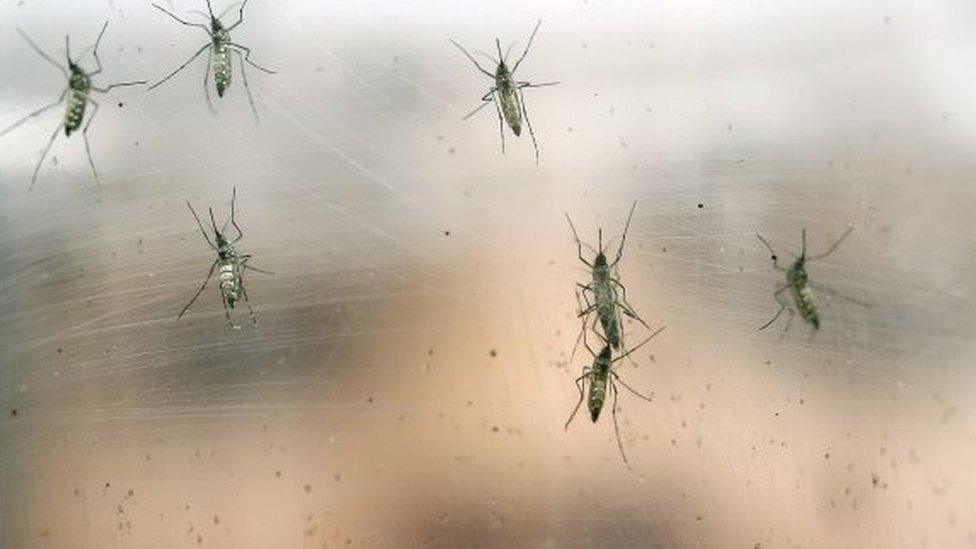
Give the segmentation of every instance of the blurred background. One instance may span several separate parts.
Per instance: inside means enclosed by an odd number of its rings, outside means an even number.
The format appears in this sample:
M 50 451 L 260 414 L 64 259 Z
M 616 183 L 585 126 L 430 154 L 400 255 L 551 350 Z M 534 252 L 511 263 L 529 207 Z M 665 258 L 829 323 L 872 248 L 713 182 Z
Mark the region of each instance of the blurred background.
M 80 135 L 58 138 L 31 193 L 31 172 L 61 113 L 53 110 L 0 139 L 0 547 L 22 547 L 971 547 L 976 545 L 976 342 L 976 242 L 974 238 L 976 146 L 976 7 L 970 2 L 655 1 L 463 2 L 442 0 L 337 2 L 251 0 L 233 37 L 277 75 L 247 70 L 261 123 L 253 121 L 237 62 L 231 88 L 209 113 L 203 89 L 204 57 L 152 92 L 132 87 L 96 97 L 102 107 L 89 133 L 100 182 L 91 177 Z M 96 84 L 164 77 L 208 41 L 202 29 L 181 26 L 144 1 L 0 1 L 0 128 L 59 96 L 64 80 L 16 35 L 19 27 L 59 59 L 67 32 L 77 53 L 108 22 Z M 579 329 L 573 288 L 587 277 L 563 214 L 569 212 L 586 241 L 618 235 L 634 200 L 638 203 L 619 271 L 632 305 L 661 335 L 616 367 L 622 379 L 655 400 L 619 395 L 620 434 L 634 472 L 622 463 L 607 410 L 595 425 L 583 414 L 563 431 L 578 394 L 572 381 L 591 358 L 585 351 L 568 360 Z M 491 85 L 447 40 L 491 53 L 494 38 L 524 44 L 537 19 L 544 21 L 518 78 L 561 85 L 525 91 L 526 106 L 542 152 L 538 166 L 525 131 L 501 154 L 496 116 L 490 108 L 462 123 Z M 228 328 L 214 281 L 180 322 L 175 317 L 200 285 L 213 259 L 185 203 L 225 219 L 235 185 L 242 251 L 274 276 L 251 273 L 245 282 L 259 322 L 254 330 L 243 307 L 233 312 L 241 330 Z M 757 331 L 778 309 L 772 294 L 783 281 L 754 233 L 761 232 L 785 259 L 798 250 L 803 227 L 812 253 L 828 248 L 849 226 L 856 229 L 834 255 L 809 266 L 813 284 L 874 304 L 867 308 L 820 293 L 822 328 L 815 334 L 801 321 Z M 204 1 L 164 0 L 163 7 L 201 22 Z M 648 330 L 627 322 L 628 341 L 642 340 Z

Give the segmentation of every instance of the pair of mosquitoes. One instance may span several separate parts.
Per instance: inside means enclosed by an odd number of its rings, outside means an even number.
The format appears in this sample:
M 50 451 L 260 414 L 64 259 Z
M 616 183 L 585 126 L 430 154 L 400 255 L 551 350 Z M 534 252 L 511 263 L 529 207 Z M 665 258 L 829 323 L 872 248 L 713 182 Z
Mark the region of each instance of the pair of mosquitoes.
M 593 423 L 598 420 L 609 392 L 613 398 L 611 411 L 617 444 L 625 465 L 632 470 L 622 444 L 617 416 L 618 384 L 640 398 L 650 402 L 652 398 L 629 386 L 613 369 L 614 364 L 628 357 L 664 330 L 666 326 L 659 328 L 635 346 L 626 350 L 623 340 L 623 316 L 638 322 L 650 331 L 648 325 L 627 301 L 625 286 L 620 281 L 618 266 L 622 258 L 627 234 L 637 203 L 635 202 L 629 213 L 615 258 L 610 262 L 603 247 L 602 228 L 598 232 L 598 249 L 582 242 L 567 212 L 566 216 L 578 249 L 578 258 L 590 271 L 591 279 L 588 284 L 577 283 L 576 295 L 582 327 L 571 355 L 571 362 L 581 340 L 592 357 L 592 365 L 585 366 L 580 376 L 575 379 L 579 399 L 564 427 L 567 430 L 585 398 Z M 786 274 L 786 283 L 777 289 L 773 294 L 780 307 L 773 317 L 759 328 L 760 332 L 769 327 L 787 310 L 790 316 L 783 333 L 789 332 L 795 308 L 815 332 L 820 327 L 820 317 L 813 289 L 806 268 L 807 263 L 825 258 L 833 253 L 853 230 L 852 226 L 822 254 L 806 256 L 806 229 L 801 232 L 801 251 L 788 268 L 780 265 L 778 256 L 770 244 L 760 234 L 755 234 L 770 252 L 774 268 Z M 587 342 L 587 331 L 591 331 L 602 340 L 602 349 L 597 353 Z M 830 290 L 825 291 L 863 306 L 870 304 L 840 295 Z M 595 255 L 590 262 L 583 255 L 584 246 Z M 792 295 L 792 304 L 782 296 L 787 290 Z M 588 319 L 592 314 L 593 319 L 588 327 Z
M 89 130 L 100 105 L 92 96 L 93 92 L 105 94 L 115 88 L 147 84 L 145 80 L 117 83 L 102 87 L 94 85 L 92 78 L 104 70 L 97 51 L 108 25 L 107 21 L 102 27 L 93 46 L 84 50 L 77 58 L 72 58 L 69 37 L 65 36 L 66 67 L 47 54 L 20 28 L 16 30 L 32 49 L 46 61 L 60 70 L 67 80 L 67 85 L 57 100 L 28 114 L 0 132 L 0 138 L 30 120 L 64 103 L 64 115 L 48 141 L 36 166 L 31 179 L 30 188 L 34 186 L 43 163 L 59 132 L 63 130 L 66 137 L 81 129 L 87 157 L 95 180 L 99 180 L 88 138 Z M 211 40 L 202 46 L 185 62 L 163 79 L 148 88 L 152 90 L 170 79 L 185 68 L 205 51 L 208 52 L 208 64 L 204 79 L 204 88 L 209 108 L 215 112 L 210 94 L 209 81 L 212 72 L 217 95 L 221 98 L 232 83 L 232 53 L 238 57 L 243 82 L 255 120 L 258 116 L 248 83 L 245 68 L 246 63 L 268 74 L 276 74 L 273 70 L 262 67 L 250 60 L 251 49 L 230 39 L 230 32 L 243 23 L 243 12 L 248 0 L 240 2 L 237 21 L 225 26 L 221 21 L 234 6 L 230 7 L 219 15 L 214 15 L 210 0 L 206 0 L 208 13 L 193 11 L 209 19 L 209 24 L 196 23 L 187 21 L 156 4 L 151 4 L 183 25 L 202 28 Z M 97 68 L 90 71 L 83 68 L 80 63 L 90 48 Z M 82 129 L 82 123 L 90 104 L 92 110 Z

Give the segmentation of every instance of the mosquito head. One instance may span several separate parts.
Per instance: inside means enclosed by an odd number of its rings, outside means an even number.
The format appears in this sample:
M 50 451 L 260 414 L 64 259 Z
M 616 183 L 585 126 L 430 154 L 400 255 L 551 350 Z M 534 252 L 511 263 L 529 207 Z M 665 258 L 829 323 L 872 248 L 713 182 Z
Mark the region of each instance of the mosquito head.
M 593 265 L 594 269 L 601 268 L 607 268 L 608 264 L 606 256 L 601 250 L 594 258 Z

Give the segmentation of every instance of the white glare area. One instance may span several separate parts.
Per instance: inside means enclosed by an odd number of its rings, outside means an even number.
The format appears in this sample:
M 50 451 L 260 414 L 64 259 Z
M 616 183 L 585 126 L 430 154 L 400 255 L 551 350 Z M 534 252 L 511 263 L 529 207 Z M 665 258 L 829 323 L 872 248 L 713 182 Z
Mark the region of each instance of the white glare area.
M 0 548 L 637 547 L 971 547 L 976 545 L 976 232 L 976 6 L 965 1 L 642 1 L 250 0 L 232 38 L 277 75 L 246 69 L 260 122 L 253 119 L 237 59 L 230 87 L 209 112 L 204 92 L 205 55 L 152 92 L 141 86 L 92 95 L 101 106 L 88 134 L 99 181 L 91 175 L 81 133 L 58 137 L 30 192 L 31 174 L 64 109 L 50 110 L 0 138 Z M 163 78 L 208 42 L 204 30 L 181 25 L 143 0 L 0 0 L 0 129 L 57 98 L 66 80 L 18 35 L 17 27 L 57 60 L 63 59 L 66 33 L 77 56 L 107 23 L 95 85 Z M 616 416 L 631 472 L 618 451 L 609 400 L 595 425 L 585 409 L 563 430 L 579 395 L 573 381 L 593 358 L 584 348 L 570 355 L 580 330 L 574 284 L 588 280 L 564 215 L 570 214 L 584 241 L 615 247 L 632 202 L 638 202 L 618 272 L 631 305 L 660 335 L 614 366 L 622 381 L 654 398 L 646 403 L 621 387 Z M 542 154 L 536 165 L 530 134 L 506 131 L 503 155 L 493 106 L 462 122 L 493 84 L 448 39 L 495 56 L 495 39 L 521 53 L 537 20 L 543 23 L 516 78 L 555 86 L 524 89 L 525 105 Z M 240 252 L 253 255 L 245 280 L 257 327 L 241 302 L 226 323 L 215 279 L 181 320 L 176 320 L 215 260 L 186 206 L 223 224 L 236 186 Z M 850 227 L 855 229 L 831 256 L 807 265 L 822 319 L 819 331 L 785 313 L 769 329 L 758 331 L 779 309 L 773 294 L 785 281 L 755 233 L 765 236 L 785 264 L 799 253 L 803 228 L 811 256 L 826 249 Z M 204 0 L 161 0 L 161 6 L 192 22 L 206 22 Z M 649 329 L 626 320 L 626 344 L 640 343 Z

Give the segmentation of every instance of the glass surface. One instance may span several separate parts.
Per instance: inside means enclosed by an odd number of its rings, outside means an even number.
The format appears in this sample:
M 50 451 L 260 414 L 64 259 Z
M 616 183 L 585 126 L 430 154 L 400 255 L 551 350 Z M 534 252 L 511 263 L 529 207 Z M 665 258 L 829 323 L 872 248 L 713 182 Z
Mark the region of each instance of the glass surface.
M 205 57 L 156 89 L 122 88 L 103 96 L 89 136 L 99 181 L 92 178 L 80 133 L 58 138 L 31 192 L 31 172 L 62 111 L 53 110 L 0 138 L 0 547 L 113 547 L 972 547 L 976 542 L 975 218 L 976 214 L 976 11 L 971 2 L 680 1 L 472 2 L 428 0 L 336 2 L 251 0 L 232 36 L 275 76 L 247 68 L 260 123 L 254 122 L 236 60 L 230 88 L 209 113 L 204 92 Z M 107 19 L 97 84 L 164 77 L 209 40 L 202 29 L 181 26 L 145 1 L 0 1 L 0 129 L 57 97 L 65 80 L 17 35 L 17 26 L 59 60 L 69 32 L 74 53 L 91 44 Z M 564 430 L 578 394 L 573 381 L 592 358 L 582 349 L 569 359 L 579 330 L 573 284 L 589 279 L 563 214 L 569 213 L 586 242 L 618 237 L 634 200 L 638 203 L 619 270 L 630 304 L 660 335 L 613 368 L 629 386 L 654 395 L 648 403 L 621 388 L 617 420 L 633 473 L 618 453 L 609 399 L 596 425 L 583 412 Z M 492 85 L 448 40 L 493 54 L 495 37 L 520 52 L 537 19 L 544 21 L 517 77 L 560 85 L 523 91 L 542 157 L 536 165 L 529 135 L 507 133 L 503 156 L 493 106 L 462 122 Z M 273 276 L 249 271 L 245 279 L 258 329 L 239 305 L 227 325 L 215 279 L 179 322 L 177 318 L 215 259 L 185 203 L 225 220 L 235 185 L 241 251 Z M 823 323 L 815 334 L 798 317 L 784 336 L 787 313 L 767 330 L 757 331 L 779 309 L 773 293 L 785 280 L 754 233 L 760 232 L 789 261 L 805 227 L 811 254 L 827 249 L 850 226 L 855 230 L 831 256 L 808 265 Z M 161 6 L 197 22 L 204 2 L 178 0 Z M 649 330 L 627 320 L 625 341 L 637 344 Z

